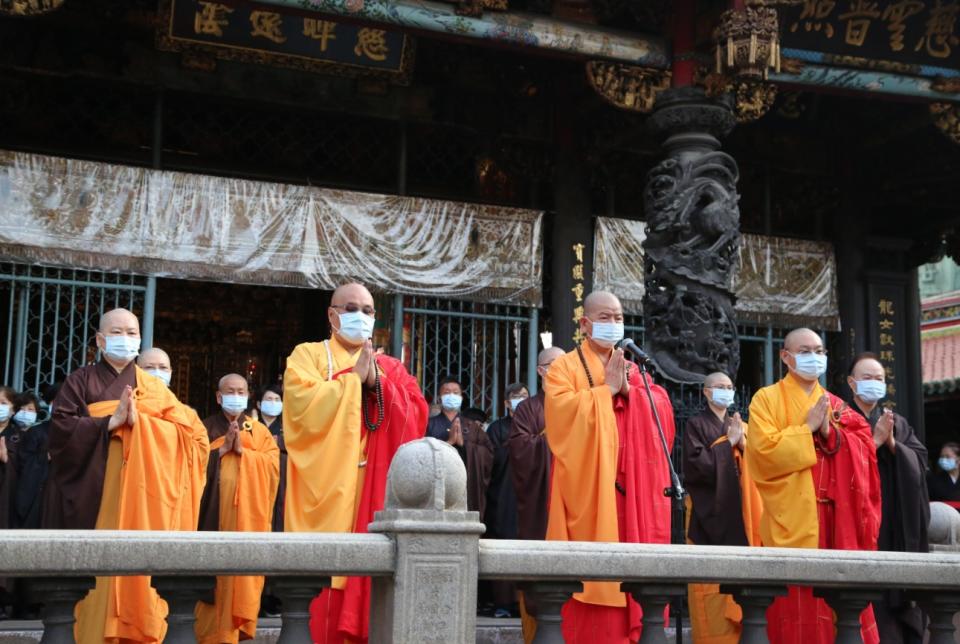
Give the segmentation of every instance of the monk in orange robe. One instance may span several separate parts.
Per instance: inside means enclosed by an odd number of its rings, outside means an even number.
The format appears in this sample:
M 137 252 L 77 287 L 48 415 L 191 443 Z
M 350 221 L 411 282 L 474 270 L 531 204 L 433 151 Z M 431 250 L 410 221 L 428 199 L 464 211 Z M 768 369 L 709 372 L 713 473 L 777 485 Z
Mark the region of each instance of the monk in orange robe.
M 424 436 L 428 407 L 417 383 L 398 360 L 384 355 L 375 355 L 370 341 L 376 316 L 372 295 L 361 284 L 347 284 L 335 290 L 327 315 L 333 333 L 327 341 L 297 345 L 287 362 L 284 378 L 284 438 L 288 453 L 287 487 L 285 505 L 285 530 L 301 532 L 366 532 L 375 512 L 383 508 L 388 466 L 399 445 Z M 324 591 L 311 605 L 311 628 L 314 643 L 368 641 L 370 578 L 334 578 L 331 589 Z
M 221 410 L 203 421 L 209 435 L 211 456 L 207 470 L 207 484 L 201 504 L 199 530 L 271 532 L 274 502 L 279 482 L 279 447 L 266 426 L 244 414 L 248 404 L 248 386 L 245 378 L 237 374 L 228 374 L 219 380 L 217 398 Z M 232 644 L 255 637 L 257 621 L 264 582 L 264 576 L 223 576 L 217 578 L 213 604 L 201 600 L 196 607 L 195 633 L 198 644 Z
M 858 413 L 819 385 L 818 379 L 826 370 L 827 358 L 820 335 L 808 329 L 796 329 L 786 336 L 780 358 L 790 371 L 782 380 L 757 392 L 752 398 L 745 454 L 748 467 L 763 501 L 764 511 L 760 524 L 760 535 L 763 546 L 855 550 L 876 550 L 881 516 L 880 486 L 875 445 L 869 423 Z M 769 640 L 781 644 L 830 644 L 835 638 L 834 614 L 825 601 L 814 597 L 811 588 L 791 586 L 788 595 L 777 599 L 767 612 Z M 866 644 L 879 642 L 872 606 L 868 606 L 861 615 L 862 637 Z
M 51 470 L 45 493 L 44 527 L 66 529 L 195 530 L 204 485 L 209 446 L 205 429 L 194 411 L 179 402 L 162 380 L 141 370 L 134 362 L 140 347 L 139 320 L 127 310 L 115 309 L 103 315 L 95 338 L 103 359 L 69 375 L 54 401 L 49 443 Z M 77 642 L 161 642 L 166 632 L 167 605 L 151 586 L 149 576 L 97 577 L 96 587 L 77 605 L 75 634 Z
M 671 483 L 669 470 L 638 369 L 626 361 L 622 351 L 613 347 L 623 336 L 623 310 L 618 298 L 609 292 L 594 292 L 585 299 L 580 328 L 587 340 L 574 351 L 555 359 L 544 379 L 546 440 L 554 457 L 546 540 L 649 543 L 670 543 L 671 530 L 671 500 L 662 493 Z M 641 611 L 637 603 L 620 590 L 619 582 L 586 582 L 583 591 L 565 604 L 562 611 L 562 629 L 566 642 L 617 643 L 639 640 Z M 672 445 L 675 432 L 672 408 L 666 390 L 653 384 L 653 395 L 668 444 Z

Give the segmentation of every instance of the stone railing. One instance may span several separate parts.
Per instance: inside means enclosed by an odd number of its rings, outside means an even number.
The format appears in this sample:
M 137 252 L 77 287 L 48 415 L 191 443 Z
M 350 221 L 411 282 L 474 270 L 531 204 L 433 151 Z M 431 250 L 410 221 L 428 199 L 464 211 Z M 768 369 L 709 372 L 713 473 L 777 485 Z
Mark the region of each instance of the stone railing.
M 689 582 L 721 583 L 744 609 L 743 643 L 766 642 L 765 608 L 791 584 L 807 584 L 827 600 L 837 613 L 837 643 L 860 642 L 858 614 L 890 588 L 901 588 L 929 611 L 931 644 L 954 643 L 954 615 L 960 608 L 960 552 L 921 554 L 633 544 L 480 540 L 483 529 L 475 513 L 465 511 L 466 475 L 459 457 L 451 447 L 429 439 L 402 447 L 390 468 L 386 508 L 370 526 L 371 534 L 202 533 L 7 531 L 0 536 L 0 576 L 27 577 L 37 600 L 43 602 L 44 642 L 72 642 L 73 605 L 91 586 L 95 575 L 150 574 L 154 585 L 170 605 L 168 643 L 193 642 L 193 612 L 196 601 L 210 592 L 215 575 L 266 574 L 283 603 L 281 644 L 309 643 L 308 603 L 333 575 L 370 575 L 373 579 L 371 643 L 473 643 L 476 629 L 476 579 L 515 579 L 536 598 L 539 614 L 537 644 L 560 642 L 560 608 L 584 580 L 619 580 L 644 608 L 643 644 L 665 642 L 662 607 L 685 592 Z

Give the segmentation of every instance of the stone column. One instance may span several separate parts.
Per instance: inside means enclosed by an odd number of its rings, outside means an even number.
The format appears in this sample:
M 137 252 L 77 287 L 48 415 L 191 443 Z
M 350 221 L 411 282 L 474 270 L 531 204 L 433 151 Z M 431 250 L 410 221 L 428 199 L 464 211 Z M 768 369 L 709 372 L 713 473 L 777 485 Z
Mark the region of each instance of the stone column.
M 646 276 L 644 306 L 646 348 L 663 375 L 676 382 L 699 383 L 710 372 L 723 371 L 735 378 L 739 363 L 739 343 L 733 306 L 731 282 L 739 250 L 738 166 L 732 157 L 720 150 L 719 138 L 729 133 L 736 121 L 729 102 L 707 98 L 703 90 L 694 86 L 669 89 L 658 95 L 648 126 L 663 139 L 666 158 L 648 173 L 644 196 L 644 208 L 647 219 L 647 237 L 643 244 Z
M 282 627 L 276 644 L 305 644 L 311 641 L 309 622 L 309 607 L 312 600 L 319 594 L 321 590 L 330 586 L 331 581 L 329 577 L 318 577 L 306 576 L 302 577 L 288 576 L 273 577 L 272 583 L 273 591 L 281 601 L 282 607 Z
M 630 593 L 635 601 L 640 604 L 642 611 L 642 629 L 639 644 L 667 644 L 665 629 L 664 615 L 666 607 L 673 599 L 682 597 L 687 594 L 687 585 L 668 585 L 640 584 L 628 583 L 621 586 L 624 591 Z
M 151 584 L 168 604 L 169 610 L 167 618 L 168 629 L 164 642 L 171 644 L 188 644 L 196 641 L 195 628 L 195 608 L 198 601 L 213 602 L 216 582 L 216 576 L 156 576 L 151 578 Z
M 401 445 L 391 464 L 388 475 L 385 509 L 377 514 L 368 531 L 387 534 L 396 541 L 396 564 L 394 577 L 373 578 L 372 590 L 370 644 L 397 644 L 413 642 L 428 644 L 467 644 L 475 641 L 479 538 L 485 529 L 477 512 L 466 511 L 466 470 L 456 450 L 446 443 L 430 438 Z
M 948 591 L 942 592 L 931 592 L 916 593 L 920 604 L 927 613 L 930 619 L 928 644 L 952 644 L 956 642 L 955 635 L 957 628 L 955 624 L 955 618 L 960 612 L 960 594 L 952 593 Z
M 882 590 L 840 589 L 818 589 L 814 588 L 814 596 L 824 598 L 836 614 L 836 624 L 837 632 L 835 640 L 836 644 L 863 644 L 861 631 L 860 616 L 870 603 L 880 601 L 883 596 Z
M 36 578 L 29 583 L 29 591 L 34 601 L 43 604 L 41 617 L 44 629 L 40 644 L 74 644 L 74 607 L 95 586 L 95 579 L 91 577 L 76 577 L 74 578 Z
M 767 625 L 766 612 L 776 598 L 787 594 L 787 589 L 783 587 L 769 586 L 735 586 L 721 585 L 720 589 L 722 593 L 734 595 L 735 600 L 742 610 L 742 628 L 740 640 L 740 644 L 770 644 L 767 633 Z
M 537 627 L 533 644 L 563 644 L 561 611 L 563 606 L 574 594 L 583 590 L 582 582 L 558 581 L 543 581 L 529 583 L 523 587 L 524 593 L 532 595 L 535 599 L 538 610 L 537 615 Z

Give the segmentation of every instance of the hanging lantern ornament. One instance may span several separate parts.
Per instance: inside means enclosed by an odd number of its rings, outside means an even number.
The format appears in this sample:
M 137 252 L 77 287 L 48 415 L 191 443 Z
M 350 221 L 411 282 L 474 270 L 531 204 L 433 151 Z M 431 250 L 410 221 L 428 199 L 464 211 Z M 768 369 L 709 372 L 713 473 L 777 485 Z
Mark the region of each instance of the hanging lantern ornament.
M 779 20 L 776 9 L 756 3 L 748 3 L 746 7 L 727 10 L 721 15 L 720 22 L 714 33 L 716 44 L 716 72 L 738 78 L 766 79 L 770 69 L 780 72 Z

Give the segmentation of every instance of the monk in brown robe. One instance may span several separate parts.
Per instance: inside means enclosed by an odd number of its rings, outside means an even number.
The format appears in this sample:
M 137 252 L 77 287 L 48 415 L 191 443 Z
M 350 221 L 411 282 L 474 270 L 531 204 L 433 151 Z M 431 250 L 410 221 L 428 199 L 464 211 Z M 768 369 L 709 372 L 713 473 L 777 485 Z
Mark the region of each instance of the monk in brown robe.
M 248 402 L 248 386 L 245 378 L 237 374 L 227 374 L 219 382 L 216 396 L 221 410 L 202 421 L 209 435 L 211 455 L 207 470 L 207 482 L 201 506 L 199 530 L 268 532 L 271 528 L 274 502 L 279 480 L 279 448 L 266 426 L 245 414 Z M 197 602 L 195 629 L 198 644 L 235 644 L 241 639 L 253 639 L 256 635 L 256 627 L 264 576 L 222 576 L 217 578 L 213 604 L 203 601 Z
M 507 444 L 510 456 L 512 480 L 516 496 L 517 514 L 517 538 L 525 540 L 543 540 L 546 536 L 551 464 L 552 460 L 545 432 L 544 403 L 545 395 L 542 386 L 538 394 L 522 401 L 515 410 Z M 533 600 L 520 591 L 519 598 L 524 640 L 529 644 L 536 635 L 536 607 Z M 537 371 L 540 378 L 544 378 L 552 362 L 566 353 L 557 346 L 543 350 L 538 356 Z
M 698 545 L 735 546 L 759 545 L 759 512 L 761 503 L 757 492 L 746 473 L 743 452 L 745 445 L 745 426 L 738 412 L 728 416 L 728 408 L 733 405 L 735 393 L 733 382 L 725 373 L 717 372 L 705 377 L 703 392 L 708 405 L 702 413 L 688 420 L 685 427 L 683 473 L 691 504 L 689 508 L 688 542 Z M 740 638 L 742 611 L 729 595 L 720 595 L 718 584 L 690 584 L 689 601 L 694 643 L 699 644 L 736 644 Z
M 180 403 L 161 380 L 142 371 L 134 362 L 141 344 L 138 318 L 125 309 L 115 309 L 102 316 L 96 338 L 102 359 L 69 375 L 54 400 L 49 439 L 51 467 L 45 493 L 44 527 L 60 529 L 192 530 L 196 527 L 209 449 L 206 430 L 193 410 Z M 150 585 L 149 576 L 98 577 L 96 587 L 77 607 L 76 639 L 80 642 L 161 642 L 165 634 L 167 607 Z
M 467 478 L 467 501 L 469 510 L 480 513 L 480 521 L 486 523 L 487 519 L 487 490 L 490 483 L 494 460 L 494 447 L 484 428 L 487 417 L 483 410 L 473 407 L 465 409 L 458 418 L 458 423 L 455 431 L 459 432 L 466 458 Z
M 881 519 L 877 550 L 905 552 L 927 552 L 929 548 L 927 532 L 930 518 L 929 498 L 925 482 L 928 452 L 905 417 L 881 406 L 880 401 L 887 396 L 886 371 L 873 353 L 866 353 L 854 359 L 846 381 L 852 392 L 852 409 L 860 413 L 872 426 L 881 489 Z M 873 605 L 881 644 L 897 644 L 923 641 L 926 620 L 921 609 L 900 590 L 888 590 L 882 601 Z

